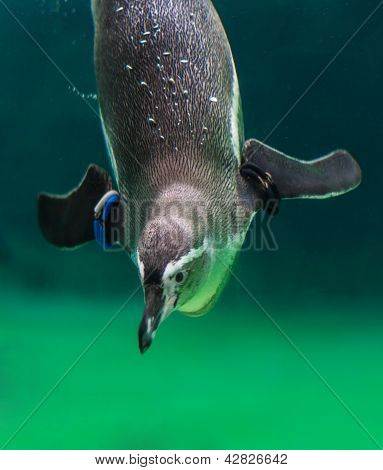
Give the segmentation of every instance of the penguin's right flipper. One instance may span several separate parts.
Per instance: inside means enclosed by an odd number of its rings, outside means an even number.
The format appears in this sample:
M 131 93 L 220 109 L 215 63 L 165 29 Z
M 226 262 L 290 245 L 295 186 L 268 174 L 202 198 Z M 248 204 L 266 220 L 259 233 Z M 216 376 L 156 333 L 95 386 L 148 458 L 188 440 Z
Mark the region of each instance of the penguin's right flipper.
M 62 248 L 73 248 L 95 239 L 93 226 L 94 216 L 94 208 L 103 196 L 112 189 L 112 178 L 105 170 L 94 164 L 90 165 L 84 178 L 78 187 L 66 195 L 63 196 L 53 195 L 43 193 L 38 195 L 38 221 L 42 232 L 45 238 L 51 243 Z
M 362 175 L 360 167 L 354 158 L 346 150 L 337 150 L 324 157 L 310 161 L 303 161 L 288 156 L 256 140 L 252 139 L 246 142 L 243 154 L 243 163 L 241 167 L 241 175 L 251 183 L 255 190 L 264 200 L 265 205 L 268 199 L 272 200 L 300 198 L 319 199 L 332 197 L 344 194 L 356 188 L 361 182 Z M 275 211 L 272 205 L 271 212 Z

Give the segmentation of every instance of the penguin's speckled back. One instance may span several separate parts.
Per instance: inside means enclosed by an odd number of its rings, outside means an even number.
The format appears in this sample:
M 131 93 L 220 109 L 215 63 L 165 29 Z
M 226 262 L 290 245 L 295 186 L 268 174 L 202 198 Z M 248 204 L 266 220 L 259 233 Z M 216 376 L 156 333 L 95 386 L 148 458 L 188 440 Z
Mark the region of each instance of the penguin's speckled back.
M 240 151 L 243 140 L 240 99 L 235 69 L 228 40 L 216 11 L 209 0 L 92 0 L 96 31 L 95 52 L 97 77 L 101 110 L 121 191 L 128 197 L 139 200 L 144 189 L 146 198 L 152 196 L 165 185 L 177 182 L 192 184 L 196 181 L 201 190 L 205 186 L 216 197 L 235 192 L 233 172 L 237 171 Z

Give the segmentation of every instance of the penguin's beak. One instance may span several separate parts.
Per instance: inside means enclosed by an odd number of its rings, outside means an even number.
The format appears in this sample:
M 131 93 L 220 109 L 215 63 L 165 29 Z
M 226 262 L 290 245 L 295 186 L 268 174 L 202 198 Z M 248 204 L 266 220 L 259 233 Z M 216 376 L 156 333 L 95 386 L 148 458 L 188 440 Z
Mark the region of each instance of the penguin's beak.
M 139 331 L 139 347 L 142 354 L 150 347 L 162 319 L 164 304 L 163 289 L 156 285 L 152 285 L 145 287 L 145 299 L 146 305 Z

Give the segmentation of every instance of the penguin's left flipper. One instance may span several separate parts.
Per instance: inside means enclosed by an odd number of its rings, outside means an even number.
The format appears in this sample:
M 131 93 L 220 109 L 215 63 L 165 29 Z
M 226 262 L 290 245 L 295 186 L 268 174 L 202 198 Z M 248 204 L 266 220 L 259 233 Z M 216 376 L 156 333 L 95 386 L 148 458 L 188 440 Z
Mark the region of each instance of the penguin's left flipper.
M 310 161 L 303 161 L 288 156 L 256 140 L 252 139 L 246 142 L 243 153 L 243 162 L 239 173 L 249 182 L 255 191 L 259 193 L 266 207 L 269 199 L 275 201 L 269 208 L 270 213 L 276 213 L 278 209 L 277 202 L 281 199 L 303 198 L 322 199 L 342 195 L 358 187 L 362 178 L 362 173 L 359 165 L 353 157 L 345 150 L 337 150 L 324 157 Z
M 82 181 L 77 188 L 66 195 L 62 196 L 52 195 L 43 193 L 38 195 L 38 219 L 41 231 L 46 239 L 51 243 L 62 248 L 73 248 L 95 239 L 93 226 L 94 216 L 94 208 L 103 196 L 112 189 L 112 178 L 105 170 L 93 163 L 89 167 Z

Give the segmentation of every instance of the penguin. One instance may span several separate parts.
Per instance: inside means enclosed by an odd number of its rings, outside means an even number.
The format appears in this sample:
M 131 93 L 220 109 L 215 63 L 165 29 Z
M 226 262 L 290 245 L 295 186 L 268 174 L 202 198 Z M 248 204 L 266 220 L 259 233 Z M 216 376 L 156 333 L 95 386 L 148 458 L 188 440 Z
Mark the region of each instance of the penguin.
M 94 164 L 90 165 L 79 186 L 66 195 L 59 196 L 42 193 L 38 197 L 38 219 L 42 233 L 49 242 L 61 248 L 73 248 L 95 240 L 106 250 L 118 247 L 127 252 L 137 267 L 145 296 L 145 307 L 139 330 L 139 347 L 142 354 L 150 347 L 160 324 L 175 311 L 197 318 L 211 310 L 225 286 L 255 214 L 263 210 L 274 216 L 278 213 L 281 200 L 302 198 L 319 199 L 342 195 L 356 188 L 361 183 L 361 170 L 355 159 L 345 150 L 338 150 L 318 159 L 306 161 L 290 157 L 255 139 L 245 140 L 240 89 L 230 45 L 220 18 L 210 0 L 92 0 L 95 34 L 94 56 L 101 121 L 113 174 Z

